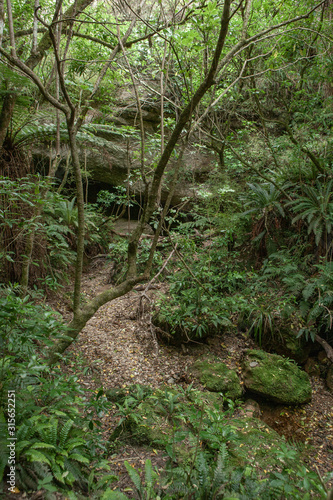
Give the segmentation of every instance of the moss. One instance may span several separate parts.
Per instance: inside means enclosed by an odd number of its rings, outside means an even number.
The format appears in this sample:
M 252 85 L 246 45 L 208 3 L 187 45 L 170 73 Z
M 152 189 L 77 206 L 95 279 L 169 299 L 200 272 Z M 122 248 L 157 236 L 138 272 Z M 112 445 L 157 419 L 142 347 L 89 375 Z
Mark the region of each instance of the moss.
M 235 435 L 229 444 L 229 450 L 231 457 L 231 462 L 235 467 L 248 465 L 249 463 L 256 464 L 259 469 L 273 469 L 277 466 L 281 466 L 281 463 L 276 452 L 285 444 L 285 440 L 278 435 L 274 430 L 258 419 L 249 417 L 251 418 L 232 418 L 231 424 Z
M 191 373 L 199 379 L 200 383 L 204 385 L 208 391 L 223 393 L 223 395 L 233 400 L 241 397 L 242 393 L 241 385 L 236 372 L 228 368 L 224 363 L 208 360 L 198 360 L 191 366 Z
M 288 404 L 302 404 L 311 400 L 311 387 L 308 375 L 304 372 L 294 363 L 278 355 L 265 353 L 264 351 L 252 350 L 247 350 L 243 365 L 244 386 L 251 392 L 267 397 L 266 398 L 279 403 Z

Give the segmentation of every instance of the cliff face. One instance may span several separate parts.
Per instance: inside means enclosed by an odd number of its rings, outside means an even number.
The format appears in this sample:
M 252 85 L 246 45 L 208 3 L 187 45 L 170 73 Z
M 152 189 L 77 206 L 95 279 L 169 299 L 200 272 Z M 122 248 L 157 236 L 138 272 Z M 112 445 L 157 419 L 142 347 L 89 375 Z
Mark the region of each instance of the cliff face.
M 131 193 L 137 195 L 143 194 L 144 186 L 140 176 L 141 164 L 141 145 L 139 131 L 139 115 L 133 91 L 128 89 L 119 89 L 111 113 L 107 114 L 98 109 L 92 109 L 87 116 L 87 121 L 78 134 L 79 152 L 82 169 L 86 173 L 88 180 L 96 186 L 100 183 L 112 187 L 129 184 Z M 185 197 L 192 197 L 197 192 L 197 187 L 205 181 L 216 159 L 214 154 L 190 144 L 183 155 L 182 167 L 178 183 L 173 197 L 172 204 L 177 204 Z M 154 96 L 146 94 L 141 103 L 141 110 L 145 133 L 145 169 L 148 177 L 153 170 L 160 153 L 160 104 Z M 36 164 L 47 166 L 55 154 L 54 148 L 45 143 L 41 146 L 36 146 L 33 151 Z M 60 180 L 65 176 L 69 149 L 64 139 L 61 147 L 59 166 L 56 175 Z M 161 194 L 162 201 L 166 201 L 169 191 L 169 183 L 176 159 L 177 150 L 174 157 L 170 162 Z M 168 132 L 166 128 L 166 141 Z

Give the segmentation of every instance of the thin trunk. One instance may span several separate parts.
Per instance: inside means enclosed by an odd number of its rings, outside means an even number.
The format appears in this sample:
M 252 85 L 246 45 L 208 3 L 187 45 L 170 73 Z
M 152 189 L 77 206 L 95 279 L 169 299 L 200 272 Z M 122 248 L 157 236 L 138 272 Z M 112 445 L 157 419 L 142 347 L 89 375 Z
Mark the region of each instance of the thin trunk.
M 10 42 L 10 46 L 11 52 L 12 57 L 16 57 L 16 49 L 14 33 L 13 17 L 12 12 L 12 8 L 11 1 L 7 0 L 7 8 L 8 26 Z
M 178 121 L 175 127 L 160 159 L 157 165 L 143 215 L 137 228 L 132 234 L 129 243 L 128 252 L 129 270 L 135 267 L 134 261 L 136 260 L 137 248 L 138 242 L 144 226 L 148 221 L 154 210 L 160 184 L 166 167 L 184 128 L 198 104 L 206 93 L 214 83 L 214 77 L 215 77 L 228 29 L 229 23 L 230 5 L 232 0 L 226 0 L 224 5 L 219 36 L 209 71 L 204 81 L 199 87 L 188 104 L 181 113 Z
M 0 115 L 0 149 L 3 145 L 4 141 L 6 137 L 7 132 L 13 113 L 16 100 L 16 94 L 13 92 L 9 92 L 4 99 L 3 104 Z
M 34 8 L 34 12 L 33 31 L 32 49 L 31 53 L 32 55 L 36 55 L 37 51 L 37 41 L 38 27 L 38 23 L 37 12 L 39 8 L 39 0 L 35 0 Z
M 4 14 L 4 0 L 0 0 L 0 47 L 2 46 L 2 42 L 4 29 L 4 23 L 5 19 Z
M 133 72 L 124 47 L 121 39 L 120 34 L 119 25 L 117 25 L 118 42 L 121 49 L 130 74 L 133 86 L 137 104 L 137 108 L 139 117 L 140 129 L 140 136 L 141 144 L 140 149 L 141 171 L 141 176 L 146 186 L 145 167 L 145 138 L 143 118 L 141 104 L 137 87 Z
M 81 282 L 83 266 L 84 246 L 85 225 L 84 204 L 84 194 L 82 177 L 79 158 L 74 122 L 74 113 L 72 112 L 70 117 L 67 121 L 67 126 L 69 137 L 69 141 L 76 185 L 76 191 L 78 215 L 77 251 L 76 259 L 74 285 L 73 304 L 74 320 L 80 315 L 80 304 Z

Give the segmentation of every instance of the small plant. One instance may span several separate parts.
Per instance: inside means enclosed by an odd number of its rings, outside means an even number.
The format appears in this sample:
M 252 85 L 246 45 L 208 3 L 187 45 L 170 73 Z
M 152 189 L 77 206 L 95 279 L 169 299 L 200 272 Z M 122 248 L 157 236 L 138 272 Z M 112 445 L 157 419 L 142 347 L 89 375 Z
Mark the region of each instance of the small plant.
M 333 223 L 333 204 L 331 200 L 333 192 L 332 188 L 333 184 L 332 179 L 327 183 L 321 183 L 318 179 L 314 186 L 307 185 L 303 186 L 303 195 L 299 196 L 289 204 L 297 215 L 293 218 L 292 222 L 294 223 L 300 220 L 305 221 L 308 227 L 308 234 L 314 233 L 315 243 L 321 254 L 327 257 L 332 247 L 331 234 Z
M 280 190 L 273 184 L 263 185 L 252 183 L 248 183 L 248 185 L 251 190 L 246 199 L 245 207 L 249 207 L 248 208 L 243 215 L 252 214 L 257 214 L 257 218 L 253 225 L 252 232 L 252 242 L 258 244 L 260 250 L 263 255 L 267 253 L 267 248 L 268 238 L 272 239 L 273 232 L 279 230 L 282 224 L 281 222 L 286 216 L 281 200 L 282 195 Z M 287 185 L 282 188 L 286 189 Z
M 136 469 L 130 465 L 127 461 L 124 462 L 127 471 L 135 487 L 139 500 L 150 500 L 158 498 L 155 488 L 158 484 L 159 476 L 157 472 L 153 470 L 151 460 L 147 459 L 145 463 L 145 475 L 144 480 L 141 480 L 140 476 Z

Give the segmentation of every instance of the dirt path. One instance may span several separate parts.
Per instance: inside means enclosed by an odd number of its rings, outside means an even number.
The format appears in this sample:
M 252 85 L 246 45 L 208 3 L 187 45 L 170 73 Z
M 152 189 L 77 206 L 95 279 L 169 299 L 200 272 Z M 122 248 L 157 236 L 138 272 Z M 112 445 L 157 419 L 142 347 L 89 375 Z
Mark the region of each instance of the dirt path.
M 231 367 L 238 369 L 243 350 L 254 346 L 253 341 L 240 334 L 215 337 L 207 344 L 190 344 L 184 350 L 157 343 L 149 323 L 149 314 L 144 315 L 142 320 L 138 319 L 138 312 L 142 290 L 138 289 L 102 307 L 88 323 L 73 346 L 69 350 L 78 363 L 87 368 L 80 380 L 85 386 L 96 389 L 102 386 L 104 390 L 136 384 L 150 385 L 155 387 L 178 384 L 185 386 L 192 382 L 189 377 L 187 369 L 199 355 L 208 352 L 215 354 Z M 322 379 L 312 377 L 313 395 L 312 402 L 301 407 L 286 407 L 263 404 L 261 419 L 288 439 L 292 439 L 311 445 L 307 452 L 309 468 L 316 469 L 323 475 L 333 470 L 333 394 L 328 391 Z M 128 446 L 110 458 L 116 473 L 121 476 L 119 486 L 126 483 L 123 462 L 127 460 L 135 466 L 141 468 L 147 458 L 151 458 L 154 465 L 163 468 L 164 460 L 160 454 L 152 454 L 148 449 Z M 108 286 L 108 268 L 101 262 L 99 266 L 92 270 L 85 276 L 83 284 L 84 294 L 89 298 Z M 112 431 L 112 415 L 105 417 L 106 435 Z M 147 293 L 151 301 L 159 293 L 156 289 Z M 145 298 L 141 303 L 147 308 L 149 302 Z M 158 289 L 164 290 L 161 283 Z

